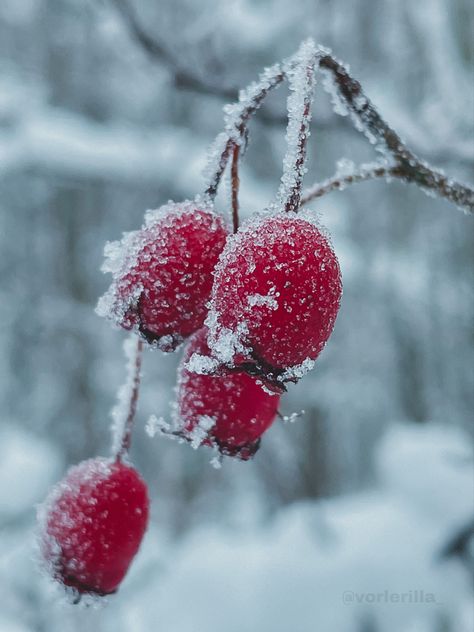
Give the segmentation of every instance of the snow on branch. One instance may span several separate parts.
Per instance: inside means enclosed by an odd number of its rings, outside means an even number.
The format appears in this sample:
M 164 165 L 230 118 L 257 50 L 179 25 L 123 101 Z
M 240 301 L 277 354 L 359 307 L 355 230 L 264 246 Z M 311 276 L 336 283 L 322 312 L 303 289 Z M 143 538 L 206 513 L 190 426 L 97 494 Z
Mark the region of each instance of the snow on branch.
M 334 58 L 328 49 L 317 47 L 318 69 L 325 74 L 324 87 L 331 94 L 335 111 L 342 116 L 350 115 L 355 128 L 366 136 L 369 141 L 382 156 L 382 160 L 371 165 L 361 165 L 352 171 L 341 174 L 337 173 L 332 177 L 307 189 L 302 193 L 300 204 L 303 205 L 334 190 L 341 190 L 354 183 L 382 177 L 388 181 L 393 178 L 417 185 L 429 195 L 437 195 L 449 201 L 467 213 L 474 213 L 474 188 L 454 180 L 416 156 L 405 144 L 397 133 L 385 121 L 363 91 L 360 83 L 350 75 L 346 66 Z M 240 93 L 239 102 L 226 107 L 225 132 L 219 135 L 211 148 L 206 177 L 208 182 L 206 193 L 213 200 L 234 145 L 243 143 L 246 133 L 246 124 L 272 88 L 278 85 L 294 71 L 297 54 L 286 62 L 265 70 L 258 81 Z M 304 171 L 304 158 L 300 165 Z
M 320 48 L 319 68 L 326 74 L 325 88 L 332 96 L 336 112 L 344 116 L 350 114 L 354 124 L 358 130 L 365 134 L 368 139 L 384 157 L 384 162 L 368 167 L 363 165 L 352 173 L 341 176 L 337 174 L 323 183 L 314 185 L 302 195 L 302 204 L 306 204 L 312 200 L 336 189 L 342 189 L 353 183 L 380 177 L 397 178 L 405 182 L 415 184 L 431 195 L 437 195 L 448 200 L 467 213 L 474 213 L 474 189 L 447 176 L 441 171 L 434 168 L 411 152 L 395 131 L 386 123 L 370 100 L 366 97 L 359 82 L 352 78 L 345 66 L 334 58 L 326 49 Z
M 224 114 L 225 131 L 217 136 L 208 153 L 208 161 L 205 173 L 207 184 L 204 194 L 212 200 L 216 196 L 218 187 L 231 153 L 235 145 L 240 145 L 246 141 L 246 127 L 248 121 L 261 105 L 267 94 L 284 80 L 285 72 L 280 64 L 276 64 L 262 71 L 257 82 L 253 82 L 245 89 L 240 91 L 238 101 L 224 107 Z
M 369 165 L 361 165 L 358 170 L 347 174 L 337 174 L 325 180 L 310 187 L 303 192 L 301 199 L 301 207 L 315 199 L 323 196 L 335 190 L 343 190 L 348 186 L 355 183 L 380 178 L 386 178 L 395 177 L 393 172 L 395 168 L 386 167 L 376 164 Z
M 143 341 L 133 334 L 124 342 L 124 350 L 127 361 L 127 376 L 125 382 L 118 391 L 117 402 L 111 413 L 112 419 L 112 435 L 113 439 L 112 452 L 117 459 L 122 459 L 126 457 L 130 448 L 132 431 L 138 402 L 141 372 Z
M 287 143 L 287 151 L 284 158 L 282 176 L 278 196 L 280 204 L 287 211 L 297 211 L 300 205 L 302 181 L 306 170 L 306 151 L 307 141 L 310 134 L 311 108 L 315 83 L 314 76 L 314 70 L 316 62 L 316 49 L 312 39 L 303 42 L 295 56 L 285 68 L 286 75 L 290 85 L 290 94 L 288 98 L 288 124 L 286 137 Z
M 303 194 L 301 203 L 306 204 L 312 200 L 334 190 L 343 188 L 354 183 L 381 177 L 396 178 L 408 183 L 414 183 L 430 195 L 437 195 L 448 200 L 467 213 L 474 213 L 474 189 L 447 176 L 440 170 L 433 167 L 410 151 L 394 130 L 386 123 L 372 103 L 365 95 L 359 82 L 350 75 L 346 66 L 334 58 L 327 49 L 319 47 L 319 68 L 328 75 L 336 90 L 330 88 L 330 81 L 326 82 L 325 86 L 333 95 L 335 102 L 335 111 L 342 115 L 350 114 L 356 128 L 364 133 L 380 152 L 391 157 L 392 164 L 381 163 L 373 169 L 366 169 L 363 165 L 352 174 L 347 174 L 341 179 L 336 175 L 322 183 L 314 185 Z M 130 32 L 140 46 L 152 57 L 160 59 L 169 66 L 174 75 L 176 85 L 200 93 L 219 97 L 229 101 L 235 101 L 237 94 L 235 89 L 223 87 L 217 83 L 207 81 L 182 67 L 166 47 L 148 33 L 141 25 L 127 0 L 115 0 L 115 4 Z M 234 145 L 229 141 L 222 150 L 221 172 L 216 175 L 215 189 L 211 183 L 208 193 L 212 199 L 215 195 L 218 184 Z M 281 124 L 284 120 L 277 116 L 274 121 L 269 113 L 263 113 L 262 122 Z M 255 108 L 248 111 L 244 123 L 253 115 L 260 103 Z M 286 76 L 284 71 L 278 79 L 279 84 Z

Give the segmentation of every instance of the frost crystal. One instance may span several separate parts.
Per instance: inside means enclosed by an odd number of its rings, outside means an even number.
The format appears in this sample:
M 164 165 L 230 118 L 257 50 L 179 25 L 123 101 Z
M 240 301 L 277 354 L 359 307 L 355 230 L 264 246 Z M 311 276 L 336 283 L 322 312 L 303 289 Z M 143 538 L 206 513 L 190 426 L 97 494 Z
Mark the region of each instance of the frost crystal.
M 205 179 L 207 191 L 216 191 L 228 157 L 227 152 L 230 143 L 241 145 L 244 141 L 244 126 L 250 115 L 259 108 L 267 92 L 279 84 L 283 77 L 281 64 L 276 64 L 263 70 L 257 81 L 253 82 L 245 89 L 240 91 L 238 101 L 224 106 L 224 131 L 217 136 L 208 151 L 206 166 L 203 174 Z
M 126 370 L 127 376 L 123 385 L 119 388 L 117 396 L 117 402 L 111 411 L 112 423 L 111 429 L 112 433 L 112 454 L 117 454 L 120 448 L 122 438 L 124 433 L 134 386 L 136 366 L 136 353 L 137 339 L 136 335 L 132 334 L 124 341 L 123 346 L 126 359 Z
M 209 336 L 208 341 L 212 352 L 220 363 L 232 366 L 234 358 L 237 354 L 246 352 L 246 347 L 242 340 L 248 331 L 248 327 L 246 322 L 239 323 L 234 331 L 225 327 L 220 327 L 218 331 L 211 329 L 210 324 L 214 319 L 215 313 L 210 311 L 210 319 L 206 320 L 206 324 L 209 328 Z
M 332 73 L 328 70 L 323 68 L 319 68 L 323 76 L 322 83 L 324 90 L 329 94 L 333 108 L 334 112 L 339 115 L 344 117 L 349 115 L 349 110 L 345 102 L 340 95 L 338 88 L 334 81 Z
M 372 130 L 370 124 L 370 113 L 371 109 L 369 100 L 361 90 L 358 94 L 352 96 L 350 104 L 342 95 L 339 87 L 335 81 L 333 71 L 320 66 L 319 69 L 323 76 L 322 84 L 324 89 L 330 96 L 334 112 L 341 116 L 350 116 L 354 125 L 358 131 L 364 134 L 371 144 L 375 146 L 375 149 L 385 155 L 387 152 L 385 141 L 380 139 Z M 335 60 L 342 70 L 349 74 L 349 67 L 338 60 Z M 319 53 L 331 55 L 331 50 L 319 48 Z
M 256 306 L 260 306 L 264 305 L 274 310 L 278 309 L 278 302 L 275 297 L 275 288 L 273 287 L 270 291 L 268 295 L 265 296 L 260 294 L 251 295 L 246 298 L 250 307 Z
M 193 448 L 196 449 L 204 442 L 208 435 L 210 429 L 214 427 L 217 421 L 214 418 L 207 415 L 202 415 L 199 419 L 198 423 L 186 434 Z
M 299 186 L 306 170 L 305 163 L 305 153 L 302 145 L 310 135 L 311 103 L 315 82 L 313 69 L 316 61 L 316 48 L 312 39 L 307 39 L 301 46 L 295 56 L 285 68 L 290 84 L 290 94 L 287 101 L 288 115 L 288 123 L 286 135 L 287 149 L 283 163 L 283 173 L 278 194 L 279 206 L 283 211 L 292 193 Z
M 347 158 L 342 158 L 337 161 L 336 166 L 336 176 L 346 176 L 354 173 L 356 169 L 355 164 L 353 161 Z
M 186 369 L 191 372 L 198 374 L 204 375 L 208 375 L 214 373 L 218 367 L 218 363 L 216 359 L 198 353 L 194 353 L 186 364 Z
M 166 433 L 164 434 L 171 432 L 171 425 L 162 417 L 157 418 L 155 415 L 151 415 L 147 421 L 145 428 L 146 433 L 152 438 L 159 432 Z
M 310 358 L 306 358 L 301 364 L 289 367 L 277 379 L 282 382 L 299 380 L 302 377 L 313 368 L 315 364 L 315 360 Z
M 220 453 L 212 458 L 210 462 L 211 466 L 215 469 L 221 469 L 222 467 L 223 456 Z
M 162 416 L 158 417 L 155 415 L 151 415 L 146 423 L 145 430 L 148 435 L 153 439 L 157 434 L 180 443 L 184 442 L 187 438 L 180 428 L 176 411 L 174 410 L 171 422 L 166 421 Z M 176 408 L 175 404 L 172 408 Z
M 286 415 L 282 416 L 282 418 L 283 422 L 288 423 L 293 423 L 303 416 L 305 414 L 305 410 L 302 410 L 298 412 L 294 412 L 289 415 Z

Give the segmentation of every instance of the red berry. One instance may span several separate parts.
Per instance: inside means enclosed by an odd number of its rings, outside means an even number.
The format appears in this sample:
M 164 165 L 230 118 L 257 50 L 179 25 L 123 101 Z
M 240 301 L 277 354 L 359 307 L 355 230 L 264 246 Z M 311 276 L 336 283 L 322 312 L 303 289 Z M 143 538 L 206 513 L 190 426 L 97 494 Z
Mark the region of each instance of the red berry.
M 207 328 L 203 328 L 189 340 L 178 372 L 178 420 L 184 436 L 190 440 L 217 447 L 221 453 L 247 460 L 255 453 L 259 446 L 261 436 L 274 420 L 277 412 L 280 396 L 265 392 L 255 379 L 244 373 L 231 373 L 220 376 L 196 374 L 185 367 L 193 354 L 209 357 L 209 348 L 207 342 Z
M 120 462 L 102 458 L 95 458 L 83 462 L 71 468 L 64 479 L 54 487 L 40 511 L 40 545 L 42 554 L 53 577 L 65 586 L 74 588 L 79 594 L 105 595 L 115 592 L 123 579 L 132 560 L 138 550 L 147 526 L 149 509 L 149 503 L 146 485 L 135 469 Z
M 207 322 L 211 329 L 209 340 L 214 353 L 226 366 L 240 366 L 249 372 L 261 376 L 278 391 L 286 381 L 295 381 L 310 368 L 331 334 L 340 304 L 342 286 L 338 261 L 327 238 L 314 222 L 291 212 L 252 221 L 228 241 L 215 272 L 211 311 Z
M 147 213 L 145 226 L 140 230 L 125 235 L 122 242 L 110 244 L 107 250 L 109 260 L 104 269 L 115 274 L 112 286 L 99 303 L 98 311 L 126 329 L 136 328 L 149 343 L 153 343 L 166 352 L 173 350 L 187 337 L 202 326 L 206 315 L 206 304 L 210 296 L 213 278 L 212 274 L 226 240 L 227 232 L 222 218 L 207 208 L 198 208 L 190 202 L 168 204 L 155 211 Z

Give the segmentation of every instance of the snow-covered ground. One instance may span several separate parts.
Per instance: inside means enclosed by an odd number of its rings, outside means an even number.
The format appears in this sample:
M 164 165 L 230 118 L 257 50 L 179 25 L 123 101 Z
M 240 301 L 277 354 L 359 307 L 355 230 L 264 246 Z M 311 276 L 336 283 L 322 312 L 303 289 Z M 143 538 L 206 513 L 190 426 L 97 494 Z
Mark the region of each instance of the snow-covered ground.
M 200 524 L 179 540 L 161 530 L 159 519 L 154 518 L 139 556 L 119 593 L 100 607 L 85 608 L 68 604 L 38 571 L 34 559 L 34 536 L 30 516 L 22 525 L 9 528 L 7 519 L 13 505 L 1 502 L 5 523 L 0 544 L 0 632 L 60 631 L 78 630 L 87 625 L 95 631 L 140 632 L 161 629 L 176 632 L 267 632 L 309 632 L 315 630 L 346 632 L 373 629 L 385 632 L 432 632 L 444 622 L 446 630 L 469 631 L 473 625 L 468 573 L 459 559 L 439 557 L 444 545 L 470 518 L 474 488 L 472 452 L 467 438 L 459 431 L 443 426 L 411 426 L 396 423 L 382 439 L 376 452 L 377 483 L 372 489 L 343 497 L 293 504 L 270 519 L 259 518 L 248 498 L 237 498 L 235 525 Z M 20 457 L 3 461 L 1 494 L 16 499 L 18 511 L 23 511 L 34 500 L 39 500 L 62 466 L 51 448 L 28 439 L 8 427 L 1 435 L 2 455 L 13 446 Z

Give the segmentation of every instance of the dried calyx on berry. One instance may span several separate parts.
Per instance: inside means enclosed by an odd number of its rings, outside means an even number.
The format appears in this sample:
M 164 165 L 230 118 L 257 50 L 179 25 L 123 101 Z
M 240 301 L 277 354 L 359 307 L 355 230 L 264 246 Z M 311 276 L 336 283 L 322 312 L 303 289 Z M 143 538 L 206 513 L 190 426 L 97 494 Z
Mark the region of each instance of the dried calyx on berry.
M 64 479 L 54 487 L 38 513 L 40 551 L 48 573 L 57 581 L 78 597 L 85 594 L 102 596 L 116 592 L 139 548 L 148 523 L 149 503 L 146 485 L 136 470 L 120 461 L 103 458 L 95 458 L 83 462 L 71 468 Z
M 243 370 L 264 380 L 268 387 L 280 392 L 285 389 L 285 382 L 295 382 L 311 368 L 331 334 L 340 304 L 342 285 L 338 261 L 326 234 L 308 213 L 281 212 L 276 214 L 253 218 L 229 239 L 216 268 L 209 315 L 206 322 L 210 328 L 209 343 L 213 354 L 220 366 Z
M 186 201 L 179 203 L 170 203 L 146 214 L 145 223 L 141 230 L 126 233 L 121 241 L 107 244 L 105 251 L 107 257 L 102 270 L 113 274 L 113 284 L 99 302 L 97 310 L 100 315 L 107 317 L 123 328 L 136 330 L 150 344 L 158 347 L 164 351 L 172 351 L 186 338 L 202 326 L 206 315 L 206 304 L 209 298 L 212 285 L 212 273 L 226 240 L 228 232 L 221 217 L 205 204 Z
M 273 422 L 277 413 L 280 397 L 264 391 L 255 378 L 249 376 L 244 373 L 230 373 L 222 376 L 197 374 L 188 368 L 188 362 L 195 355 L 200 358 L 209 357 L 209 349 L 207 341 L 208 330 L 204 327 L 188 341 L 178 372 L 176 434 L 191 442 L 194 447 L 205 445 L 215 447 L 222 454 L 247 460 L 253 456 L 259 447 L 261 436 Z

